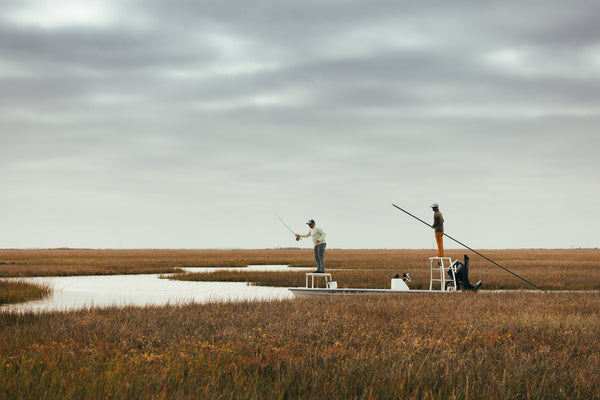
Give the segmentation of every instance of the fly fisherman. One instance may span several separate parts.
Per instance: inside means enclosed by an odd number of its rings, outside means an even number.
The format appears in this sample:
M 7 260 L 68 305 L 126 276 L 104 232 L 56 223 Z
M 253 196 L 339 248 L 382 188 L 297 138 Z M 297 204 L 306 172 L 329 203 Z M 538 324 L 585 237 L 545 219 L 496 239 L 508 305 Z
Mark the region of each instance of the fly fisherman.
M 295 234 L 296 238 L 305 237 L 312 237 L 314 245 L 314 252 L 317 265 L 317 269 L 314 273 L 324 273 L 324 254 L 326 246 L 325 237 L 326 235 L 322 228 L 318 227 L 313 219 L 312 219 L 307 222 L 307 224 L 310 228 L 309 232 L 303 235 Z
M 444 255 L 443 243 L 444 229 L 443 225 L 444 221 L 442 214 L 439 210 L 439 205 L 435 202 L 431 207 L 434 212 L 434 222 L 431 226 L 435 232 L 435 236 L 438 249 L 438 257 L 443 257 Z

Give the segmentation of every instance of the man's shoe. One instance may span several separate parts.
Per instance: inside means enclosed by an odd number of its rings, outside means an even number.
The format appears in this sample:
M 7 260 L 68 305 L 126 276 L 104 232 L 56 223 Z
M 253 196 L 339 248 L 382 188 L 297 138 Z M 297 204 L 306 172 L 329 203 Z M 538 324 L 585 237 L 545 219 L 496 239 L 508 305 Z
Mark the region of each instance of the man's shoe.
M 324 273 L 324 271 L 321 271 L 317 270 L 312 273 Z
M 482 281 L 478 281 L 472 288 L 471 290 L 476 291 L 481 287 L 482 283 Z

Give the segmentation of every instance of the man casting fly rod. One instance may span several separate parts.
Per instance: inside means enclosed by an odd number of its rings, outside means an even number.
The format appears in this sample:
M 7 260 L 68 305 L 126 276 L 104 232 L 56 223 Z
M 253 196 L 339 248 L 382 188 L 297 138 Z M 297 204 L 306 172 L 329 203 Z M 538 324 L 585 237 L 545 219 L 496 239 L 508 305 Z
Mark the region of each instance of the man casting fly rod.
M 314 245 L 314 252 L 317 265 L 317 269 L 314 273 L 324 273 L 324 254 L 326 245 L 325 238 L 326 234 L 321 227 L 317 227 L 315 222 L 312 218 L 306 223 L 310 226 L 310 230 L 307 234 L 303 235 L 298 234 L 293 231 L 283 220 L 277 211 L 274 209 L 275 213 L 280 221 L 286 228 L 289 231 L 296 237 L 296 241 L 299 241 L 301 237 L 312 237 Z
M 324 273 L 324 254 L 326 246 L 325 238 L 326 234 L 321 227 L 316 226 L 315 220 L 312 219 L 307 222 L 307 224 L 311 230 L 307 233 L 302 235 L 295 233 L 296 238 L 307 237 L 311 237 L 313 241 L 314 247 L 314 252 L 317 265 L 317 269 L 314 273 Z

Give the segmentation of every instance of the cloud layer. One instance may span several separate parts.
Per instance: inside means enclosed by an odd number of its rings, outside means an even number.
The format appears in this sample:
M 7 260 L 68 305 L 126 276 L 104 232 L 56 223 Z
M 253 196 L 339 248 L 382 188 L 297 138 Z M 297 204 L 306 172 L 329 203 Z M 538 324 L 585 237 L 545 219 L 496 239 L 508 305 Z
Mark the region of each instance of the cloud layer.
M 449 232 L 478 248 L 537 247 L 598 247 L 593 210 L 599 206 L 600 190 L 597 182 L 600 115 L 600 29 L 596 19 L 600 6 L 592 1 L 421 2 L 375 1 L 253 1 L 64 1 L 4 1 L 0 6 L 0 157 L 1 207 L 5 230 L 0 236 L 0 247 L 275 247 L 296 245 L 272 212 L 275 206 L 294 229 L 304 230 L 305 219 L 314 218 L 328 230 L 330 247 L 401 248 L 432 248 L 434 234 L 391 207 L 393 202 L 429 219 L 429 203 L 440 202 Z

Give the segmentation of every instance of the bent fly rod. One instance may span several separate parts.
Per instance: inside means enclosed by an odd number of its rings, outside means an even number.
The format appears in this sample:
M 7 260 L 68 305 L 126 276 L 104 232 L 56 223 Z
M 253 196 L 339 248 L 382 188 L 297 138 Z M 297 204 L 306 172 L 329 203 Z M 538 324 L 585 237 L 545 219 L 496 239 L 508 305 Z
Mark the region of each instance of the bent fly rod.
M 539 290 L 545 292 L 545 290 L 541 288 L 524 278 L 520 276 L 487 257 L 456 239 L 451 236 L 444 233 L 444 237 L 445 236 L 478 255 L 482 257 L 495 265 L 508 272 L 514 276 L 520 279 Z M 394 204 L 391 204 L 396 208 L 400 210 L 421 222 L 430 227 L 431 225 L 419 218 L 405 210 Z
M 276 215 L 279 220 L 295 237 L 296 241 L 300 241 L 300 237 L 295 236 L 296 234 L 283 220 L 275 208 L 273 208 L 274 211 Z

